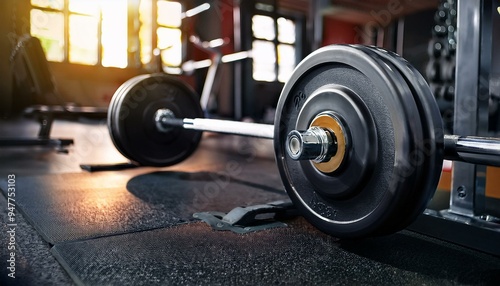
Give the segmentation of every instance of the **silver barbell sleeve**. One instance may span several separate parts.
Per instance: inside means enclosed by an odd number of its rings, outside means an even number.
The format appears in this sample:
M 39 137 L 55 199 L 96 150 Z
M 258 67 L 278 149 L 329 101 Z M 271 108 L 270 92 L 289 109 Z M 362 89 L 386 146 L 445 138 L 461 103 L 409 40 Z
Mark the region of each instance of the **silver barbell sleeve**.
M 500 166 L 500 138 L 477 137 L 471 136 L 445 135 L 444 138 L 444 147 L 445 158 L 450 160 L 466 162 L 476 164 L 496 166 Z

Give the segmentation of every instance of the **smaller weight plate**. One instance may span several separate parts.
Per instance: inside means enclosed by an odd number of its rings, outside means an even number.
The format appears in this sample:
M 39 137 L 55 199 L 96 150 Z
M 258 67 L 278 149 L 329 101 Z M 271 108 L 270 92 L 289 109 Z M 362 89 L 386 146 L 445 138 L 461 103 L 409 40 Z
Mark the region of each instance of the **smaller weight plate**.
M 156 111 L 160 109 L 168 109 L 172 111 L 176 118 L 203 118 L 203 112 L 199 103 L 199 99 L 195 92 L 185 84 L 177 79 L 163 74 L 154 74 L 152 75 L 141 75 L 133 78 L 124 83 L 115 93 L 110 104 L 108 115 L 108 128 L 112 139 L 116 147 L 124 156 L 137 163 L 146 166 L 168 166 L 181 162 L 194 152 L 200 142 L 202 133 L 198 131 L 184 129 L 180 127 L 176 127 L 167 132 L 162 132 L 157 129 L 155 118 Z

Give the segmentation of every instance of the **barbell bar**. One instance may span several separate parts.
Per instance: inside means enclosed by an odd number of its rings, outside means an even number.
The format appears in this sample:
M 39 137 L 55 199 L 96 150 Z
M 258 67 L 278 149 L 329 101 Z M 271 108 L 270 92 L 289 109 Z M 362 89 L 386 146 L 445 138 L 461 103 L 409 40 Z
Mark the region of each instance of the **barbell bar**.
M 159 110 L 158 113 L 167 114 L 170 115 L 156 117 L 155 123 L 161 131 L 171 127 L 181 127 L 189 130 L 204 131 L 227 134 L 246 136 L 258 138 L 273 139 L 274 137 L 274 125 L 256 123 L 232 121 L 226 120 L 199 118 L 177 118 L 171 117 L 171 111 L 167 110 Z
M 226 120 L 202 118 L 176 118 L 169 116 L 164 117 L 158 117 L 155 119 L 159 130 L 165 130 L 172 127 L 181 127 L 185 129 L 251 137 L 266 139 L 274 139 L 274 125 L 257 123 L 232 121 Z M 470 136 L 444 135 L 444 158 L 449 160 L 465 162 L 473 164 L 500 166 L 500 138 Z M 295 130 L 291 131 L 287 140 L 287 149 L 291 158 L 295 160 L 312 160 L 323 161 L 332 157 L 338 148 L 335 139 L 327 141 L 328 136 L 335 138 L 335 133 L 330 130 L 317 127 L 312 127 L 308 129 L 300 131 Z M 169 110 L 165 114 L 172 114 Z M 322 156 L 327 158 L 320 159 Z M 165 110 L 159 110 L 160 113 Z

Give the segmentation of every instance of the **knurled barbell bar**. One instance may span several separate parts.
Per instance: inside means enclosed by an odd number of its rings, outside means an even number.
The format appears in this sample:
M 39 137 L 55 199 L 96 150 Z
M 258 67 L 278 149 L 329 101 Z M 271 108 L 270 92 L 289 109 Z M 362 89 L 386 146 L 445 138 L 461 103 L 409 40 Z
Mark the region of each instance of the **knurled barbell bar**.
M 124 156 L 142 165 L 166 166 L 181 162 L 195 150 L 201 138 L 201 131 L 206 131 L 273 139 L 277 165 L 287 193 L 306 219 L 321 230 L 338 237 L 351 238 L 390 233 L 404 228 L 421 213 L 434 193 L 439 179 L 444 158 L 474 163 L 500 166 L 500 139 L 444 135 L 440 113 L 432 93 L 423 77 L 407 62 L 396 54 L 378 48 L 355 45 L 333 45 L 316 50 L 299 64 L 284 87 L 278 102 L 274 125 L 230 121 L 204 118 L 196 95 L 187 85 L 176 79 L 162 74 L 138 76 L 128 81 L 119 88 L 113 97 L 108 114 L 108 124 L 111 136 L 117 148 Z

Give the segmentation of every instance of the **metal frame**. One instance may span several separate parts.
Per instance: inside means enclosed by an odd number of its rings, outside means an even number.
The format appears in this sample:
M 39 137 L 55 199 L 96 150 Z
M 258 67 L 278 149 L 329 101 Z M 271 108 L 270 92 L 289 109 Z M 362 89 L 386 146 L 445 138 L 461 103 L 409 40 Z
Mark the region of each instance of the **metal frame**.
M 492 4 L 491 0 L 458 1 L 457 36 L 458 45 L 457 50 L 454 125 L 454 134 L 461 135 L 487 135 L 488 121 L 489 79 L 491 56 L 491 22 Z M 453 178 L 450 202 L 450 212 L 458 215 L 471 216 L 481 215 L 484 211 L 485 181 L 486 166 L 482 166 L 460 163 L 455 163 L 453 167 Z M 475 73 L 470 71 L 480 71 Z
M 459 136 L 487 136 L 488 130 L 488 113 L 490 94 L 490 75 L 492 55 L 492 26 L 493 0 L 458 0 L 457 30 L 457 44 L 455 90 L 454 133 Z M 449 208 L 441 211 L 428 210 L 409 228 L 416 231 L 460 244 L 496 255 L 500 255 L 500 220 L 485 213 L 485 206 L 486 166 L 460 162 L 453 162 L 452 181 Z

